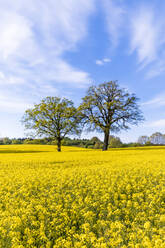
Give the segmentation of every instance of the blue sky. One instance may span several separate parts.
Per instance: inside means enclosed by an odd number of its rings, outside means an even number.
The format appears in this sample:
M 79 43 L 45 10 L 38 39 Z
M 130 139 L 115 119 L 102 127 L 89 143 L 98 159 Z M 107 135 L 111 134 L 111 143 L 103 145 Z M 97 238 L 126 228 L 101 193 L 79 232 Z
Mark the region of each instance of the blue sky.
M 136 127 L 132 127 L 129 131 L 123 131 L 118 134 L 124 142 L 135 141 L 141 135 L 150 135 L 154 132 L 158 131 L 165 133 L 165 55 L 165 20 L 164 16 L 165 4 L 164 0 L 148 0 L 144 1 L 130 0 L 66 0 L 27 0 L 0 0 L 0 114 L 1 118 L 0 125 L 0 137 L 25 137 L 25 132 L 20 120 L 26 109 L 32 106 L 46 96 L 57 96 L 69 98 L 78 104 L 89 86 L 112 80 L 117 80 L 121 87 L 125 87 L 140 98 L 140 105 L 145 117 L 145 122 Z M 81 137 L 87 137 L 86 133 Z M 92 137 L 94 133 L 87 136 Z

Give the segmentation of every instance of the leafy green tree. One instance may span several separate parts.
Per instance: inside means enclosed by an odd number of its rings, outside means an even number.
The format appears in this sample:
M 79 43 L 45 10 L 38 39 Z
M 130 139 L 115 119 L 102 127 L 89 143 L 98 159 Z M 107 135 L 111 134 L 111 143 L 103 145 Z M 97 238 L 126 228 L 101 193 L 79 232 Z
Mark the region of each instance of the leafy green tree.
M 76 108 L 74 106 L 73 102 L 67 99 L 63 98 L 63 99 L 56 97 L 46 97 L 46 98 L 42 100 L 39 104 L 35 104 L 33 109 L 28 109 L 25 113 L 22 120 L 25 125 L 25 128 L 28 129 L 34 130 L 36 135 L 39 136 L 45 136 L 56 140 L 57 142 L 57 149 L 60 153 L 61 149 L 61 142 L 65 137 L 66 135 L 71 134 L 79 134 L 81 131 L 80 119 L 80 115 Z
M 108 150 L 108 145 L 110 132 L 116 132 L 122 129 L 128 129 L 130 124 L 136 125 L 138 122 L 144 120 L 141 111 L 140 111 L 137 103 L 138 99 L 134 94 L 130 94 L 124 89 L 119 87 L 116 81 L 109 81 L 111 82 L 104 83 L 97 86 L 92 86 L 88 89 L 87 94 L 82 100 L 82 102 L 79 108 L 82 112 L 84 119 L 84 125 L 86 126 L 87 130 L 91 131 L 96 130 L 104 133 L 104 141 L 103 150 Z
M 102 147 L 102 143 L 98 142 L 96 142 L 93 147 L 95 149 L 101 149 Z
M 12 144 L 22 144 L 23 143 L 21 139 L 12 139 Z
M 113 148 L 117 148 L 122 147 L 122 143 L 119 137 L 111 137 L 113 138 L 109 139 L 109 147 Z
M 93 148 L 96 149 L 101 149 L 102 147 L 102 141 L 97 137 L 95 136 L 91 138 L 90 141 L 91 142 L 93 143 Z
M 97 137 L 95 136 L 91 138 L 90 141 L 94 143 L 98 143 L 96 142 L 101 143 L 102 143 L 100 139 Z
M 4 137 L 6 138 L 3 138 L 3 143 L 4 145 L 8 145 L 12 143 L 12 142 L 8 137 Z

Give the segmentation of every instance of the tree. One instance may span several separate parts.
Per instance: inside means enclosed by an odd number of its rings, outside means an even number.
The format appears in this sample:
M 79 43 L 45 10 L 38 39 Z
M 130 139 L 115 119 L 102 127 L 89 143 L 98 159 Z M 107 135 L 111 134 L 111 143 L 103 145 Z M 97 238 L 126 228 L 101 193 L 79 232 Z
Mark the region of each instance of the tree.
M 139 137 L 137 142 L 142 145 L 144 145 L 149 142 L 149 137 L 145 135 Z
M 90 141 L 94 143 L 94 144 L 97 143 L 102 143 L 100 139 L 97 137 L 95 136 L 91 138 Z
M 25 128 L 28 129 L 34 130 L 37 136 L 45 136 L 56 140 L 57 142 L 57 149 L 60 153 L 61 149 L 61 142 L 67 134 L 79 134 L 81 130 L 80 123 L 80 116 L 76 108 L 74 107 L 73 102 L 67 99 L 63 98 L 63 99 L 56 97 L 46 97 L 46 98 L 42 100 L 40 104 L 35 104 L 33 109 L 28 109 L 25 113 L 22 120 L 25 125 Z
M 118 148 L 122 146 L 122 143 L 119 137 L 114 137 L 110 139 L 108 140 L 110 140 L 109 143 L 109 147 L 114 148 Z
M 151 143 L 154 144 L 165 144 L 165 137 L 162 133 L 158 132 L 154 133 L 149 137 L 151 138 L 149 138 Z
M 3 138 L 3 143 L 4 145 L 8 145 L 12 143 L 12 142 L 8 137 L 4 137 L 6 138 Z
M 95 149 L 101 149 L 102 147 L 102 143 L 98 142 L 96 142 L 93 147 Z
M 12 140 L 12 144 L 23 144 L 22 140 L 21 139 L 17 139 L 15 138 L 13 139 Z
M 110 132 L 117 132 L 123 129 L 128 129 L 130 124 L 136 125 L 138 122 L 143 120 L 143 116 L 139 108 L 137 103 L 138 99 L 134 94 L 130 94 L 124 89 L 120 88 L 116 81 L 109 81 L 111 82 L 104 83 L 97 86 L 92 86 L 88 88 L 87 94 L 82 100 L 82 102 L 79 108 L 82 112 L 84 119 L 84 124 L 89 131 L 96 130 L 104 133 L 104 141 L 103 150 L 108 150 L 108 145 Z
M 97 137 L 95 136 L 91 138 L 90 141 L 91 142 L 93 143 L 93 148 L 96 149 L 101 149 L 102 147 L 102 141 Z

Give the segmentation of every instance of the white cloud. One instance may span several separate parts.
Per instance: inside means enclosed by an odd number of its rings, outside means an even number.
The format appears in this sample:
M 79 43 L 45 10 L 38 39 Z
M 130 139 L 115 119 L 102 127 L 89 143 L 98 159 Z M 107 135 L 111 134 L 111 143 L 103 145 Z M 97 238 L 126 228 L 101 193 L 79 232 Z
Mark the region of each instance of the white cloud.
M 99 61 L 99 59 L 94 62 L 98 65 L 103 65 L 107 63 L 111 62 L 111 59 L 107 58 L 105 58 L 101 59 Z
M 102 60 L 106 63 L 111 62 L 111 59 L 107 58 L 105 58 Z
M 1 59 L 6 59 L 10 56 L 17 53 L 20 49 L 22 44 L 26 42 L 28 40 L 29 42 L 30 37 L 32 34 L 28 21 L 22 16 L 19 15 L 11 12 L 1 12 L 0 32 L 1 36 L 0 47 L 0 53 Z
M 120 0 L 112 1 L 114 0 L 104 0 L 102 1 L 105 14 L 107 29 L 110 38 L 111 44 L 113 47 L 117 46 L 120 36 L 121 38 L 122 32 L 121 27 L 123 27 L 124 21 L 124 14 L 126 13 L 124 8 L 122 5 Z
M 82 87 L 91 81 L 90 76 L 88 73 L 72 66 L 67 61 L 63 59 L 63 56 L 66 51 L 74 50 L 76 47 L 78 42 L 85 38 L 88 32 L 88 18 L 95 8 L 94 4 L 95 0 L 84 1 L 68 0 L 69 1 L 61 0 L 60 2 L 56 0 L 50 0 L 46 1 L 36 0 L 23 1 L 17 0 L 12 3 L 10 0 L 0 0 L 1 7 L 0 12 L 1 17 L 0 28 L 0 72 L 0 84 L 24 84 L 28 87 L 32 88 L 35 84 L 38 88 L 42 87 L 43 83 L 53 87 L 52 81 L 60 83 L 67 83 L 71 84 L 75 87 Z
M 165 23 L 160 10 L 159 14 L 156 13 L 156 9 L 151 5 L 148 6 L 142 6 L 134 11 L 132 13 L 130 19 L 131 50 L 131 53 L 136 52 L 138 57 L 138 62 L 140 65 L 140 69 L 142 69 L 146 66 L 151 65 L 147 68 L 146 77 L 148 79 L 156 76 L 162 73 L 164 70 L 165 63 L 164 62 L 165 57 L 164 50 L 165 39 L 164 28 Z
M 51 70 L 50 74 L 48 72 L 48 77 L 50 76 L 50 79 L 56 81 L 56 82 L 60 82 L 69 83 L 73 85 L 79 84 L 78 87 L 81 87 L 85 85 L 89 84 L 90 80 L 88 73 L 82 71 L 75 68 L 74 68 L 70 65 L 64 61 L 59 59 L 59 60 L 56 61 L 54 67 L 55 65 L 56 73 L 53 73 Z
M 31 108 L 33 105 L 28 102 L 25 102 L 23 98 L 18 99 L 10 97 L 10 98 L 6 96 L 6 97 L 4 96 L 0 96 L 0 104 L 1 112 L 5 112 L 14 113 L 23 113 L 27 108 Z
M 96 64 L 99 65 L 103 65 L 105 63 L 101 60 L 96 60 Z
M 153 11 L 150 9 L 142 8 L 142 9 L 135 14 L 135 12 L 132 16 L 131 25 L 131 36 L 132 34 L 131 41 L 131 51 L 137 51 L 139 63 L 148 63 L 156 59 L 158 46 L 158 42 L 157 41 L 158 37 L 158 33 L 159 31 L 157 25 L 155 25 L 155 20 Z
M 0 85 L 4 85 L 4 82 L 7 86 L 8 84 L 11 85 L 15 85 L 19 84 L 18 85 L 26 83 L 25 82 L 25 80 L 23 78 L 12 75 L 13 76 L 7 75 L 7 76 L 2 72 L 0 72 Z
M 141 104 L 143 106 L 151 106 L 152 108 L 155 107 L 153 108 L 158 107 L 165 106 L 165 94 L 160 94 L 162 95 L 159 95 L 148 101 Z
M 161 57 L 158 59 L 159 60 L 155 62 L 154 65 L 152 65 L 146 73 L 146 74 L 145 78 L 148 79 L 150 79 L 157 76 L 161 75 L 165 70 L 165 55 L 163 52 L 162 55 L 158 55 Z
M 165 119 L 159 119 L 161 120 L 154 121 L 147 124 L 148 127 L 154 127 L 159 128 L 163 127 L 164 129 L 165 125 Z
M 138 70 L 141 70 L 147 67 L 147 69 L 145 72 L 145 78 L 149 79 L 159 75 L 165 72 L 165 47 L 164 49 L 165 41 L 165 37 L 164 28 L 165 24 L 164 13 L 163 9 L 158 12 L 156 3 L 144 4 L 146 3 L 136 3 L 136 5 L 127 5 L 124 1 L 120 0 L 104 0 L 100 3 L 102 3 L 105 15 L 107 31 L 108 31 L 111 44 L 110 50 L 116 47 L 122 37 L 128 38 L 130 54 L 135 53 L 137 54 L 138 62 Z M 103 64 L 101 60 L 98 60 L 97 62 L 98 66 Z

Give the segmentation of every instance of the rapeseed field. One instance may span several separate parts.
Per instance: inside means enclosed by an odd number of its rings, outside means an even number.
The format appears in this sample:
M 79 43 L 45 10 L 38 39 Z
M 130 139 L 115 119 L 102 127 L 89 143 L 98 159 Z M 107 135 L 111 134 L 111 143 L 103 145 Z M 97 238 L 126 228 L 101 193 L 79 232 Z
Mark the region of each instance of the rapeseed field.
M 152 247 L 162 248 L 165 247 L 165 187 L 165 147 L 159 147 L 134 148 L 126 149 L 113 149 L 106 152 L 84 149 L 63 147 L 62 152 L 57 154 L 55 146 L 25 145 L 0 146 L 0 247 L 9 248 L 21 248 L 25 247 L 34 248 L 69 248 L 74 247 L 78 248 L 135 247 L 135 248 Z

